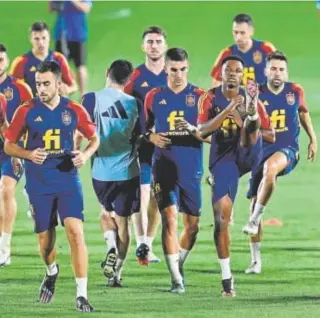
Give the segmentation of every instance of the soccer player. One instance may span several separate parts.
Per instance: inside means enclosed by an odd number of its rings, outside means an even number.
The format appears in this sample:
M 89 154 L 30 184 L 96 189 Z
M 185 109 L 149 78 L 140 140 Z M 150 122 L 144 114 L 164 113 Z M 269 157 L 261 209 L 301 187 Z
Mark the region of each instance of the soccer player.
M 9 265 L 11 261 L 11 239 L 15 220 L 17 212 L 17 204 L 15 198 L 16 187 L 23 173 L 23 167 L 20 159 L 12 158 L 4 153 L 2 139 L 0 145 L 0 169 L 1 173 L 0 186 L 0 211 L 3 218 L 3 221 L 0 227 L 1 236 L 0 243 L 0 266 Z M 20 104 L 24 101 L 28 101 L 32 99 L 32 94 L 28 85 L 19 80 L 15 79 L 7 74 L 7 70 L 9 65 L 9 60 L 6 48 L 3 44 L 0 44 L 0 92 L 6 97 L 7 105 L 5 109 L 6 119 L 10 124 L 14 113 Z
M 25 159 L 26 181 L 26 187 L 32 207 L 34 222 L 40 248 L 40 253 L 46 268 L 46 274 L 40 287 L 39 301 L 43 303 L 50 303 L 54 294 L 56 282 L 59 272 L 59 267 L 56 263 L 56 253 L 55 244 L 57 220 L 58 214 L 65 228 L 71 251 L 71 262 L 75 276 L 76 284 L 76 310 L 84 312 L 90 312 L 94 310 L 87 300 L 87 276 L 88 258 L 83 229 L 83 198 L 80 179 L 77 169 L 81 168 L 97 149 L 99 145 L 99 140 L 95 130 L 95 125 L 83 107 L 75 102 L 59 95 L 60 86 L 62 82 L 60 65 L 53 61 L 47 61 L 38 64 L 35 76 L 38 97 L 21 105 L 17 110 L 6 133 L 5 152 L 11 156 Z M 89 140 L 87 148 L 82 152 L 74 150 L 74 134 L 77 129 Z M 19 146 L 18 142 L 23 134 L 26 134 L 26 149 Z
M 216 87 L 220 85 L 221 81 L 221 68 L 223 59 L 230 55 L 237 55 L 241 57 L 245 64 L 244 66 L 242 84 L 245 85 L 248 79 L 252 79 L 260 84 L 264 83 L 266 79 L 264 73 L 266 56 L 271 52 L 275 51 L 275 47 L 269 42 L 257 40 L 252 38 L 254 32 L 253 21 L 251 16 L 247 14 L 239 14 L 234 17 L 232 31 L 235 43 L 221 51 L 213 66 L 211 73 L 211 77 L 213 78 L 212 87 Z
M 317 151 L 317 141 L 305 99 L 303 88 L 299 85 L 294 83 L 288 82 L 288 64 L 286 56 L 281 52 L 277 51 L 268 55 L 266 69 L 267 83 L 261 87 L 260 98 L 266 108 L 276 132 L 276 141 L 274 145 L 265 144 L 262 153 L 262 159 L 258 166 L 254 170 L 250 185 L 251 185 L 248 195 L 252 199 L 249 223 L 243 229 L 244 232 L 252 236 L 250 246 L 252 259 L 252 263 L 245 272 L 248 274 L 261 272 L 261 263 L 260 247 L 262 236 L 261 222 L 265 208 L 269 201 L 275 189 L 277 177 L 289 174 L 296 166 L 299 160 L 299 147 L 298 140 L 300 129 L 300 122 L 309 137 L 308 154 L 308 160 L 314 161 Z
M 86 93 L 87 73 L 86 60 L 87 55 L 86 50 L 86 44 L 88 36 L 88 26 L 87 17 L 90 12 L 92 8 L 92 0 L 71 0 L 69 1 L 64 1 L 64 4 L 62 14 L 64 22 L 64 30 L 66 35 L 68 55 L 68 59 L 72 60 L 77 70 L 77 79 L 79 86 L 81 97 Z
M 168 77 L 166 86 L 162 88 L 155 88 L 148 93 L 145 99 L 146 128 L 152 129 L 154 125 L 155 134 L 149 129 L 144 135 L 147 140 L 155 145 L 152 165 L 154 181 L 154 191 L 161 214 L 162 220 L 162 244 L 167 264 L 171 277 L 172 286 L 170 292 L 175 293 L 185 293 L 183 278 L 183 265 L 195 243 L 199 227 L 199 219 L 201 212 L 201 180 L 203 172 L 202 161 L 202 142 L 194 136 L 195 130 L 189 129 L 192 133 L 187 130 L 181 130 L 176 124 L 184 120 L 195 126 L 197 121 L 197 103 L 199 98 L 204 92 L 188 82 L 187 76 L 188 70 L 188 55 L 185 50 L 178 48 L 171 48 L 165 54 L 166 63 L 165 67 Z M 177 219 L 178 211 L 182 211 L 183 231 L 179 241 L 177 235 Z
M 252 166 L 257 164 L 262 145 L 261 133 L 265 139 L 273 142 L 274 134 L 268 117 L 262 105 L 258 103 L 257 86 L 249 81 L 245 90 L 240 87 L 243 75 L 244 63 L 240 57 L 231 55 L 222 60 L 222 85 L 211 90 L 199 100 L 199 115 L 198 120 L 201 136 L 205 137 L 212 134 L 211 143 L 209 169 L 214 178 L 212 202 L 215 222 L 214 227 L 214 238 L 222 274 L 222 297 L 234 297 L 235 293 L 230 266 L 230 251 L 229 224 L 231 212 L 236 195 L 240 176 L 250 171 Z
M 139 134 L 139 106 L 135 98 L 123 92 L 125 86 L 133 72 L 133 67 L 131 63 L 125 60 L 115 60 L 107 71 L 107 83 L 105 88 L 99 91 L 85 94 L 83 98 L 83 105 L 87 110 L 96 124 L 101 143 L 92 162 L 92 170 L 93 186 L 101 207 L 100 223 L 107 246 L 107 255 L 102 265 L 105 276 L 109 279 L 108 284 L 112 287 L 121 287 L 121 276 L 122 268 L 126 258 L 130 240 L 129 222 L 131 214 L 139 211 L 140 191 L 139 175 L 140 175 L 139 163 L 135 141 Z
M 50 33 L 48 25 L 43 22 L 36 22 L 31 25 L 30 32 L 30 41 L 32 45 L 32 50 L 23 55 L 15 58 L 11 66 L 10 73 L 15 78 L 24 80 L 30 87 L 34 95 L 36 95 L 37 91 L 35 80 L 36 65 L 44 61 L 55 61 L 60 65 L 62 72 L 62 82 L 60 86 L 60 93 L 63 95 L 69 95 L 77 90 L 77 85 L 68 63 L 64 55 L 58 52 L 52 51 L 49 49 L 50 37 Z
M 154 196 L 151 192 L 152 170 L 151 166 L 152 156 L 154 149 L 153 145 L 143 141 L 139 149 L 141 196 L 141 204 L 140 213 L 134 213 L 133 218 L 137 247 L 136 253 L 139 263 L 143 265 L 148 263 L 148 261 L 157 263 L 161 260 L 153 253 L 152 248 L 153 241 L 160 221 L 160 216 Z M 137 98 L 143 104 L 147 93 L 152 89 L 156 87 L 165 86 L 167 76 L 164 70 L 164 63 L 165 65 L 164 55 L 167 48 L 166 41 L 166 34 L 164 30 L 155 26 L 151 26 L 144 30 L 142 37 L 142 48 L 146 55 L 145 63 L 137 67 L 134 72 L 129 83 L 125 86 L 125 92 Z

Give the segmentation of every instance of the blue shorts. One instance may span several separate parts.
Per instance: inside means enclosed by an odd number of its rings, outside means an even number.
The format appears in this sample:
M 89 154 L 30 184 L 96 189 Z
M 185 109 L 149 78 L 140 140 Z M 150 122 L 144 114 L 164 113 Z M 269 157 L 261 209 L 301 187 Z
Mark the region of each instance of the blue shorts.
M 153 164 L 153 174 L 154 178 L 153 187 L 155 195 L 160 211 L 162 211 L 166 208 L 172 205 L 177 205 L 180 211 L 189 215 L 199 217 L 201 214 L 201 184 L 202 172 L 193 176 L 184 176 L 182 173 L 180 174 L 175 164 L 171 161 L 161 160 L 155 160 Z
M 106 211 L 110 212 L 114 211 L 118 216 L 125 217 L 129 217 L 133 213 L 140 211 L 140 186 L 139 177 L 136 177 L 129 180 L 121 181 L 101 181 L 93 179 L 93 187 L 100 204 L 104 207 Z
M 0 169 L 1 177 L 4 176 L 8 176 L 14 179 L 18 182 L 21 178 L 24 172 L 24 168 L 22 166 L 22 169 L 17 173 L 15 173 L 13 168 L 12 161 L 12 157 L 9 156 L 5 154 L 1 154 L 0 159 Z
M 236 197 L 238 186 L 239 181 L 240 177 L 249 172 L 255 169 L 261 160 L 262 138 L 260 137 L 257 143 L 247 148 L 243 148 L 239 146 L 235 152 L 234 157 L 228 157 L 227 159 L 221 158 L 214 166 L 210 168 L 211 173 L 213 177 L 213 182 L 212 189 L 213 191 L 212 204 L 214 204 L 220 199 L 228 194 L 233 203 Z
M 69 190 L 64 190 L 60 192 L 56 193 L 48 194 L 37 194 L 33 192 L 28 192 L 30 203 L 30 207 L 34 221 L 35 225 L 35 232 L 40 233 L 50 229 L 58 225 L 58 219 L 57 221 L 58 214 L 63 226 L 64 219 L 70 217 L 79 219 L 83 221 L 84 219 L 83 210 L 84 210 L 82 190 L 80 184 L 79 185 Z
M 282 171 L 279 173 L 277 177 L 286 175 L 290 173 L 295 168 L 299 161 L 299 154 L 298 150 L 294 148 L 289 146 L 290 147 L 284 148 L 278 149 L 278 150 L 272 153 L 268 152 L 262 154 L 262 156 L 261 160 L 259 164 L 253 172 L 251 177 L 249 181 L 249 189 L 247 193 L 247 198 L 251 198 L 257 195 L 257 192 L 260 184 L 263 177 L 263 170 L 264 164 L 274 153 L 278 152 L 282 152 L 287 158 L 288 163 L 286 168 Z
M 150 144 L 144 143 L 143 142 L 139 149 L 139 153 L 140 171 L 140 184 L 151 184 L 152 176 L 152 158 L 154 150 L 154 146 Z

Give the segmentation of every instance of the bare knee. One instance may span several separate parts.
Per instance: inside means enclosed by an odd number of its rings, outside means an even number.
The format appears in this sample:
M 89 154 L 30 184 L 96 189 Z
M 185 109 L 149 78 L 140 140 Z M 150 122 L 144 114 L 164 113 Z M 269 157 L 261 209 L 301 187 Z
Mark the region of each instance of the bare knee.
M 199 223 L 197 222 L 192 222 L 194 223 L 190 223 L 186 225 L 185 230 L 186 231 L 188 236 L 191 237 L 192 237 L 196 236 L 199 231 Z
M 275 179 L 277 175 L 277 165 L 274 163 L 266 162 L 264 165 L 263 172 L 264 178 L 266 178 L 268 180 L 275 180 Z
M 77 226 L 68 227 L 67 231 L 67 235 L 69 242 L 74 244 L 76 245 L 80 245 L 84 243 L 84 239 L 83 230 Z
M 162 224 L 163 230 L 164 230 L 170 235 L 175 235 L 175 234 L 177 230 L 177 219 L 175 215 L 169 215 L 171 216 L 166 215 L 162 215 Z

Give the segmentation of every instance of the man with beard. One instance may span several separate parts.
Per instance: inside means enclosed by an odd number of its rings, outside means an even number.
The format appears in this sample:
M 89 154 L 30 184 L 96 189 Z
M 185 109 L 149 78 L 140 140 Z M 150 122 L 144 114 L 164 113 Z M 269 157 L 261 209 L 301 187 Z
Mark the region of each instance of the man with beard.
M 64 55 L 58 52 L 52 51 L 49 49 L 50 39 L 50 33 L 48 25 L 43 22 L 36 22 L 31 25 L 30 32 L 30 41 L 32 45 L 32 50 L 23 55 L 15 58 L 11 66 L 10 73 L 15 78 L 24 80 L 30 87 L 35 97 L 37 92 L 35 80 L 35 74 L 37 65 L 44 61 L 56 61 L 60 66 L 62 74 L 62 82 L 59 88 L 62 95 L 69 95 L 77 90 L 77 85 L 68 63 Z
M 244 233 L 251 235 L 250 244 L 252 262 L 249 268 L 245 272 L 248 274 L 261 272 L 261 262 L 260 247 L 262 235 L 261 221 L 263 216 L 263 213 L 275 189 L 277 177 L 285 175 L 291 172 L 295 167 L 299 160 L 299 146 L 298 139 L 300 131 L 300 122 L 309 137 L 308 154 L 308 160 L 313 162 L 316 156 L 317 150 L 317 141 L 305 99 L 303 88 L 299 85 L 294 83 L 288 82 L 288 64 L 286 56 L 281 52 L 277 51 L 268 55 L 266 70 L 267 83 L 261 87 L 259 96 L 266 108 L 276 132 L 276 141 L 272 145 L 264 143 L 262 154 L 262 159 L 259 165 L 254 169 L 250 184 L 250 189 L 248 195 L 251 200 L 249 223 L 243 229 Z
M 43 303 L 50 303 L 55 291 L 56 280 L 59 274 L 59 267 L 56 263 L 56 251 L 55 247 L 57 219 L 58 215 L 65 228 L 71 251 L 71 260 L 76 282 L 76 310 L 83 312 L 89 312 L 94 311 L 87 298 L 87 277 L 88 257 L 83 230 L 83 197 L 80 179 L 78 171 L 95 152 L 99 145 L 99 139 L 95 131 L 96 127 L 83 107 L 75 102 L 60 96 L 61 74 L 60 66 L 55 61 L 46 61 L 38 65 L 35 76 L 38 97 L 21 105 L 17 110 L 9 127 L 6 131 L 5 152 L 11 156 L 25 159 L 26 181 L 26 186 L 33 212 L 33 217 L 42 259 L 46 266 L 46 274 L 40 287 L 39 301 Z M 74 151 L 74 135 L 77 130 L 89 140 L 86 149 L 82 152 L 78 150 Z M 23 134 L 26 134 L 26 148 L 19 146 L 18 142 Z
M 156 234 L 160 219 L 160 215 L 153 195 L 151 192 L 151 186 L 152 178 L 151 167 L 152 155 L 154 151 L 154 145 L 143 141 L 139 149 L 140 171 L 141 199 L 140 213 L 135 213 L 133 216 L 137 246 L 136 254 L 138 261 L 141 265 L 145 265 L 151 262 L 160 262 L 160 260 L 152 251 L 152 246 L 154 238 Z M 131 78 L 130 82 L 125 86 L 125 92 L 135 97 L 143 105 L 146 94 L 154 88 L 166 85 L 166 74 L 164 70 L 164 54 L 167 48 L 166 41 L 166 35 L 165 31 L 158 27 L 154 26 L 150 26 L 143 32 L 142 37 L 143 40 L 142 49 L 146 54 L 146 58 L 145 63 L 137 67 Z M 143 118 L 143 114 L 139 115 Z
M 212 202 L 215 222 L 214 227 L 214 238 L 222 275 L 222 297 L 234 297 L 235 293 L 230 266 L 230 251 L 229 222 L 234 201 L 237 193 L 239 178 L 246 173 L 250 171 L 253 166 L 257 164 L 262 145 L 262 137 L 272 142 L 274 135 L 269 119 L 263 107 L 258 101 L 258 89 L 256 84 L 249 82 L 245 90 L 241 87 L 244 63 L 240 57 L 231 55 L 222 60 L 222 85 L 211 90 L 200 99 L 199 104 L 198 127 L 202 138 L 212 135 L 211 142 L 209 168 L 214 180 L 212 188 L 213 192 Z

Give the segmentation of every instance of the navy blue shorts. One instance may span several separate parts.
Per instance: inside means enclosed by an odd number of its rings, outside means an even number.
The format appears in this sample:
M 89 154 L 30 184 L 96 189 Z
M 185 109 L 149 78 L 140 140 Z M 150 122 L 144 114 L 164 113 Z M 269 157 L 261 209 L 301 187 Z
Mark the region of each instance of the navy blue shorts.
M 103 181 L 92 179 L 93 187 L 100 204 L 104 207 L 106 211 L 110 212 L 114 211 L 118 216 L 124 217 L 128 217 L 132 214 L 140 211 L 140 181 L 138 176 L 129 180 L 121 181 Z
M 143 142 L 139 149 L 139 153 L 140 171 L 140 184 L 151 184 L 152 176 L 152 158 L 154 150 L 154 146 L 150 144 L 144 143 Z
M 286 175 L 293 171 L 299 161 L 299 154 L 298 150 L 294 148 L 289 146 L 290 147 L 282 148 L 272 153 L 266 152 L 266 154 L 261 155 L 263 156 L 259 164 L 253 172 L 251 177 L 249 181 L 249 189 L 247 193 L 247 198 L 251 198 L 257 195 L 258 189 L 260 184 L 263 177 L 263 170 L 264 164 L 274 153 L 278 152 L 282 152 L 287 158 L 288 163 L 286 168 L 282 171 L 281 171 L 277 177 Z
M 63 226 L 64 219 L 70 217 L 79 219 L 83 221 L 84 219 L 83 210 L 84 210 L 82 189 L 80 183 L 74 187 L 69 190 L 64 190 L 60 192 L 51 194 L 37 194 L 33 192 L 28 192 L 30 203 L 30 207 L 34 221 L 35 225 L 35 232 L 40 233 L 50 229 L 58 225 L 58 214 Z
M 21 178 L 24 172 L 24 168 L 22 166 L 22 168 L 19 172 L 15 173 L 13 167 L 12 160 L 13 158 L 5 154 L 2 154 L 0 158 L 0 170 L 1 176 L 8 176 L 14 179 L 18 182 Z
M 185 175 L 179 172 L 175 164 L 171 161 L 163 160 L 159 159 L 154 161 L 153 166 L 153 174 L 154 178 L 153 187 L 155 195 L 160 211 L 162 211 L 166 208 L 172 205 L 177 205 L 180 211 L 187 214 L 198 217 L 201 215 L 201 184 L 202 172 L 194 175 L 195 176 Z

